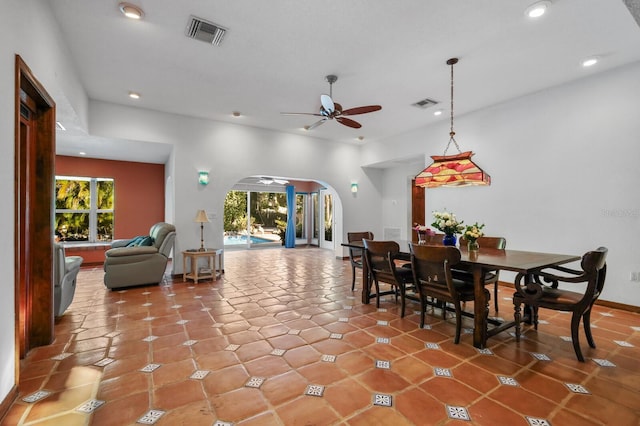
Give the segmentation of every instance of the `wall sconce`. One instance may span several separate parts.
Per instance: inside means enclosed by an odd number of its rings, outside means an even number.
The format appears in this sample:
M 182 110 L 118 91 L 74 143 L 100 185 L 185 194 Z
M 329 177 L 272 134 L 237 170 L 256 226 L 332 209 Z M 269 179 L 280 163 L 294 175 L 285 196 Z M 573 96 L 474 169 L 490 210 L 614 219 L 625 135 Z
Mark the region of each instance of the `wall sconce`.
M 358 183 L 356 182 L 352 182 L 351 185 L 351 191 L 354 195 L 355 194 L 358 192 Z
M 209 181 L 209 172 L 207 171 L 199 171 L 199 175 L 198 180 L 199 184 L 204 185 L 208 185 Z

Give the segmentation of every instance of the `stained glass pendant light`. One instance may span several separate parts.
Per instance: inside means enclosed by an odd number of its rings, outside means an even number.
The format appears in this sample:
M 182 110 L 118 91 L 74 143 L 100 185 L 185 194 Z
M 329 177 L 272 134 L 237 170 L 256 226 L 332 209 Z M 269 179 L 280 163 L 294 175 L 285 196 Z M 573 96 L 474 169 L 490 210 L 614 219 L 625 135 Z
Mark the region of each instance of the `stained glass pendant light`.
M 453 103 L 453 66 L 458 62 L 458 58 L 451 58 L 446 62 L 451 68 L 451 102 L 450 125 L 450 138 L 443 155 L 439 156 L 431 156 L 434 162 L 415 177 L 415 186 L 431 188 L 446 186 L 455 187 L 474 185 L 490 185 L 491 179 L 489 175 L 485 172 L 476 164 L 470 158 L 475 154 L 470 151 L 462 152 L 454 136 L 453 121 L 454 114 Z M 446 155 L 452 141 L 459 153 L 452 155 Z

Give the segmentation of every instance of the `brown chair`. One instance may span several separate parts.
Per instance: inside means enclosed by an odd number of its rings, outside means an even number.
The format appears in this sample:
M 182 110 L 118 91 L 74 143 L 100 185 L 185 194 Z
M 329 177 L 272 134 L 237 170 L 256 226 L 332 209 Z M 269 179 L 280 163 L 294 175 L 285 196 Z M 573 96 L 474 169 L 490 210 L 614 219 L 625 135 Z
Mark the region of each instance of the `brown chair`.
M 424 327 L 425 315 L 427 306 L 433 304 L 428 298 L 437 299 L 439 303 L 450 303 L 454 306 L 456 317 L 456 331 L 454 343 L 458 344 L 460 339 L 462 320 L 462 313 L 461 302 L 474 301 L 474 288 L 473 284 L 453 278 L 451 267 L 459 263 L 461 256 L 460 251 L 455 247 L 411 244 L 411 260 L 415 283 L 420 297 L 421 309 L 420 328 Z M 485 330 L 488 313 L 488 306 L 484 311 L 484 328 Z M 443 318 L 446 318 L 446 305 L 442 305 Z M 488 301 L 490 297 L 488 290 L 484 289 Z
M 555 310 L 572 312 L 571 329 L 571 334 L 574 350 L 579 361 L 584 362 L 584 358 L 579 344 L 579 325 L 581 317 L 589 347 L 596 348 L 592 335 L 590 325 L 591 308 L 602 292 L 606 275 L 606 258 L 608 250 L 604 246 L 583 255 L 581 262 L 582 271 L 576 270 L 561 266 L 548 268 L 531 275 L 517 274 L 515 282 L 516 292 L 514 293 L 513 300 L 515 312 L 514 317 L 516 325 L 516 340 L 519 341 L 521 330 L 521 303 L 532 308 L 534 327 L 537 331 L 538 321 L 538 307 Z M 582 283 L 580 291 L 571 291 L 557 287 L 562 283 L 564 288 Z M 550 271 L 556 271 L 563 274 L 559 275 Z M 546 285 L 543 281 L 551 285 Z
M 372 280 L 375 286 L 376 294 L 376 307 L 380 306 L 379 302 L 382 295 L 395 294 L 397 304 L 398 293 L 400 293 L 401 303 L 401 317 L 404 317 L 406 301 L 406 290 L 407 284 L 411 284 L 413 280 L 413 274 L 410 268 L 397 267 L 401 260 L 399 244 L 394 241 L 376 241 L 364 239 L 365 255 L 365 259 Z M 380 292 L 379 282 L 384 282 L 391 285 L 391 291 Z
M 352 271 L 352 283 L 351 290 L 354 291 L 355 287 L 356 271 L 356 267 L 362 270 L 363 264 L 363 249 L 349 248 L 349 255 Z M 349 243 L 360 241 L 360 242 L 364 239 L 374 240 L 374 236 L 372 232 L 349 232 L 347 235 Z
M 481 251 L 483 247 L 503 250 L 506 249 L 506 239 L 502 237 L 488 237 L 484 236 L 477 239 Z M 494 270 L 490 271 L 487 271 L 484 276 L 484 284 L 494 284 L 494 305 L 496 313 L 499 310 L 498 301 L 499 270 Z M 473 275 L 468 270 L 464 270 L 460 268 L 456 268 L 453 273 L 454 277 L 465 281 L 473 283 Z M 462 236 L 459 241 L 460 249 L 462 251 L 467 251 L 468 240 L 467 240 Z

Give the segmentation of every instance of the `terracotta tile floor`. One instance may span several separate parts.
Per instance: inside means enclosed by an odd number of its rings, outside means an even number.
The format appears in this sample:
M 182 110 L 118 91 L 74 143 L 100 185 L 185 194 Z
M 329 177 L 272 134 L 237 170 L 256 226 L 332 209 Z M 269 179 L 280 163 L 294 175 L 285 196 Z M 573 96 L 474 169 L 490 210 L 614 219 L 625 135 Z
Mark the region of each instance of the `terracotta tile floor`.
M 400 320 L 397 306 L 391 297 L 382 301 L 380 310 L 360 302 L 360 291 L 350 292 L 351 273 L 348 261 L 336 259 L 332 252 L 313 248 L 289 250 L 279 248 L 250 251 L 226 251 L 226 274 L 216 282 L 183 283 L 181 279 L 167 280 L 164 284 L 110 292 L 103 287 L 101 267 L 85 268 L 80 272 L 75 300 L 65 315 L 57 321 L 55 343 L 33 350 L 21 365 L 20 394 L 2 425 L 124 425 L 137 424 L 184 425 L 410 425 L 474 424 L 483 425 L 638 425 L 640 421 L 640 315 L 597 306 L 592 318 L 597 349 L 588 348 L 581 332 L 582 346 L 588 362 L 576 361 L 571 344 L 563 339 L 569 334 L 569 315 L 543 310 L 538 332 L 528 329 L 519 345 L 508 331 L 490 339 L 487 352 L 474 349 L 468 328 L 459 345 L 453 344 L 454 320 L 443 321 L 440 315 L 427 315 L 427 329 L 419 329 L 416 304 L 409 304 L 408 315 Z M 511 319 L 510 289 L 501 286 L 500 315 Z

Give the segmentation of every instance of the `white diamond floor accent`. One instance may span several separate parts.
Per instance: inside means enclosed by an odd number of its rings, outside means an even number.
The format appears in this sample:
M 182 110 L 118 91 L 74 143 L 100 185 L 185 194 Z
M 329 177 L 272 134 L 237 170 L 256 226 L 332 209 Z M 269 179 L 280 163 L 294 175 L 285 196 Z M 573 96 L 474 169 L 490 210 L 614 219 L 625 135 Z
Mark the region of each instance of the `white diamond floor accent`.
M 640 326 L 631 326 L 631 328 L 635 331 L 640 331 Z
M 203 307 L 205 308 L 200 309 L 200 311 L 207 312 L 212 310 L 212 308 L 207 307 Z
M 471 328 L 462 328 L 462 334 L 473 334 L 474 330 Z
M 284 349 L 273 349 L 270 354 L 272 355 L 279 356 L 283 356 L 286 352 L 286 350 Z
M 577 393 L 586 394 L 590 394 L 590 393 L 586 388 L 579 384 L 577 384 L 565 383 L 565 384 L 572 392 Z
M 566 342 L 572 342 L 572 338 L 569 336 L 560 336 L 560 339 Z
M 321 361 L 326 362 L 335 362 L 336 360 L 336 355 L 329 355 L 325 354 L 321 356 Z
M 252 331 L 256 331 L 260 330 L 260 327 L 256 326 L 252 326 L 247 330 Z
M 122 333 L 119 331 L 114 331 L 104 335 L 105 337 L 112 338 L 116 337 Z
M 115 361 L 115 359 L 107 357 L 108 358 L 104 358 L 98 361 L 93 364 L 94 366 L 103 367 L 110 364 Z
M 115 304 L 122 304 L 127 302 L 124 300 L 118 300 L 120 301 L 116 301 Z
M 548 420 L 544 419 L 529 417 L 530 416 L 525 416 L 526 419 L 530 426 L 551 426 L 551 424 Z
M 482 349 L 477 349 L 478 353 L 484 355 L 494 355 L 494 354 L 490 349 L 486 348 Z
M 245 387 L 258 388 L 262 385 L 265 380 L 265 378 L 259 377 L 252 377 L 245 383 Z
M 392 397 L 391 395 L 381 394 L 374 394 L 373 401 L 373 405 L 383 406 L 390 407 L 392 406 Z
M 41 390 L 36 392 L 35 392 L 22 398 L 22 401 L 29 403 L 33 403 L 41 400 L 45 398 L 51 394 L 51 391 Z
M 337 320 L 340 322 L 345 322 L 345 323 L 349 321 L 349 318 L 345 317 L 341 317 Z
M 143 292 L 141 294 L 143 295 L 147 295 L 152 293 L 148 291 Z
M 148 302 L 143 304 L 140 306 L 147 307 L 152 306 L 152 303 Z
M 343 309 L 346 310 L 352 310 L 353 308 L 353 306 L 349 305 L 343 305 Z
M 438 343 L 430 342 L 426 342 L 425 344 L 425 348 L 428 349 L 438 350 L 441 349 Z
M 625 347 L 634 347 L 634 345 L 625 341 L 615 340 L 614 341 L 615 343 L 620 346 Z
M 300 330 L 296 329 L 290 329 L 288 332 L 289 335 L 298 335 L 300 334 Z
M 162 364 L 157 364 L 151 363 L 147 365 L 139 370 L 139 371 L 144 372 L 152 372 L 159 368 L 161 365 Z
M 116 314 L 110 317 L 114 319 L 120 318 L 124 316 L 124 314 Z
M 177 295 L 174 293 L 170 293 L 166 295 L 169 297 L 173 297 Z
M 601 316 L 609 317 L 613 317 L 614 315 L 608 312 L 603 312 L 599 314 L 603 315 Z
M 201 295 L 198 295 L 194 296 L 194 299 L 200 299 L 203 297 Z
M 331 333 L 329 337 L 331 339 L 341 339 L 343 338 L 343 334 L 337 333 Z
M 593 361 L 599 365 L 603 367 L 615 367 L 617 366 L 613 363 L 605 359 L 595 359 L 594 357 Z
M 158 336 L 151 335 L 149 336 L 148 336 L 141 340 L 148 342 L 151 342 L 159 338 L 158 337 Z
M 431 330 L 432 328 L 433 327 L 429 324 L 424 324 L 422 327 L 422 329 L 427 330 Z
M 188 340 L 182 343 L 183 346 L 191 346 L 197 343 L 199 341 L 195 340 Z
M 452 419 L 470 421 L 471 419 L 467 410 L 463 407 L 446 405 L 448 417 Z
M 379 308 L 378 307 L 377 312 L 387 312 L 387 309 L 385 308 Z
M 321 397 L 323 396 L 324 388 L 324 386 L 320 385 L 308 385 L 304 393 L 305 395 Z
M 159 410 L 149 410 L 148 412 L 144 414 L 141 418 L 137 420 L 137 423 L 144 424 L 155 424 L 165 413 L 165 411 Z
M 91 413 L 97 409 L 104 404 L 105 404 L 105 401 L 101 400 L 90 399 L 79 407 L 77 407 L 75 411 L 83 413 Z
M 389 324 L 389 322 L 384 320 L 378 320 L 377 323 L 377 325 L 382 326 L 388 326 Z
M 307 320 L 312 318 L 312 316 L 308 314 L 305 314 L 301 316 L 301 319 L 307 319 Z
M 376 368 L 383 369 L 390 369 L 390 361 L 382 360 L 376 360 L 376 365 L 375 363 Z
M 182 305 L 178 304 L 170 306 L 170 308 L 174 309 L 178 309 L 182 307 Z
M 213 425 L 214 426 L 234 426 L 234 423 L 230 422 L 223 421 L 217 420 L 216 421 Z
M 352 300 L 356 299 L 355 298 L 355 296 L 348 296 L 345 298 Z
M 229 344 L 225 349 L 225 350 L 232 351 L 236 351 L 240 346 L 241 345 L 233 344 Z
M 211 371 L 205 370 L 197 370 L 189 377 L 192 379 L 201 380 L 205 378 L 210 372 Z
M 453 377 L 453 376 L 450 369 L 437 367 L 435 368 L 434 369 L 434 373 L 436 376 L 445 377 Z
M 498 376 L 498 378 L 499 382 L 503 385 L 512 386 L 519 386 L 519 384 L 514 378 L 505 376 Z
M 548 321 L 544 320 L 539 320 L 538 322 L 539 324 L 548 325 L 549 323 Z M 558 312 L 563 313 L 567 313 L 569 312 L 559 311 Z
M 146 317 L 141 320 L 143 321 L 151 321 L 155 319 L 157 317 L 150 316 L 148 317 Z
M 539 353 L 531 353 L 532 356 L 538 360 L 543 361 L 551 361 L 551 358 L 545 354 Z
M 180 320 L 176 322 L 176 324 L 181 325 L 187 324 L 189 321 L 190 320 L 186 320 L 182 319 L 184 320 Z
M 390 338 L 384 337 L 378 337 L 376 340 L 377 343 L 388 344 L 390 343 Z

